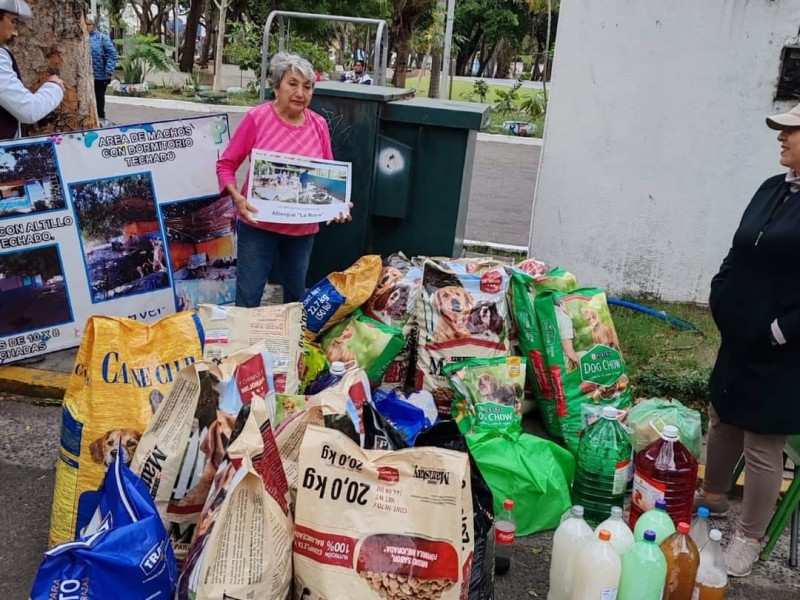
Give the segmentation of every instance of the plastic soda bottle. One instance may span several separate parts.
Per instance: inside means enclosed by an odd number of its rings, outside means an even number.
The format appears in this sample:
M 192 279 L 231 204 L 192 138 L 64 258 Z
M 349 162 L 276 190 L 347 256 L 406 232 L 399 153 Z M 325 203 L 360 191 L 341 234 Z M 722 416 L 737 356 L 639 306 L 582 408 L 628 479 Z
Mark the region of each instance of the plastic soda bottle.
M 663 428 L 660 438 L 652 443 L 637 455 L 635 469 L 632 500 L 630 512 L 630 525 L 634 528 L 639 517 L 646 511 L 654 507 L 656 499 L 664 499 L 667 504 L 667 510 L 675 524 L 682 522 L 690 523 L 694 494 L 697 482 L 698 462 L 680 441 L 678 428 L 669 424 Z
M 619 592 L 616 600 L 662 600 L 667 571 L 667 564 L 663 553 L 655 541 L 657 536 L 653 530 L 646 530 L 642 541 L 636 542 L 625 555 L 622 560 L 622 568 Z
M 622 518 L 622 508 L 615 506 L 611 507 L 610 516 L 596 528 L 595 532 L 599 537 L 599 532 L 604 529 L 608 530 L 612 534 L 611 544 L 622 558 L 627 550 L 635 544 L 634 534 Z
M 696 545 L 689 536 L 690 527 L 688 523 L 682 522 L 678 524 L 677 532 L 668 537 L 661 545 L 661 549 L 665 557 L 667 565 L 667 574 L 664 592 L 663 600 L 692 600 L 699 563 L 699 555 Z
M 580 551 L 595 539 L 592 530 L 583 518 L 584 508 L 578 504 L 571 508 L 570 516 L 560 524 L 554 535 L 553 541 L 549 588 L 547 600 L 569 600 L 573 583 L 574 569 L 577 557 Z
M 692 600 L 723 600 L 727 589 L 728 577 L 720 541 L 722 536 L 720 530 L 712 529 L 709 534 L 709 540 L 701 551 L 698 571 Z
M 495 573 L 499 575 L 505 574 L 510 569 L 510 563 L 516 531 L 516 523 L 513 515 L 514 501 L 510 499 L 506 499 L 503 505 L 503 509 L 495 523 Z
M 709 528 L 708 521 L 710 513 L 709 509 L 705 507 L 699 507 L 697 513 L 692 522 L 690 532 L 690 536 L 697 546 L 698 550 L 702 552 L 702 550 L 709 538 Z
M 635 524 L 634 533 L 634 538 L 636 542 L 643 541 L 645 531 L 650 530 L 656 532 L 656 544 L 660 545 L 665 540 L 676 531 L 675 525 L 666 510 L 666 502 L 662 500 L 656 500 L 654 508 L 643 514 Z
M 570 600 L 616 600 L 621 572 L 621 559 L 610 543 L 611 533 L 607 530 L 600 530 L 598 538 L 582 549 L 578 555 L 577 561 L 575 566 L 573 586 L 570 595 Z
M 584 506 L 586 520 L 591 524 L 597 524 L 608 516 L 612 506 L 623 506 L 627 485 L 632 449 L 629 437 L 617 419 L 618 411 L 613 407 L 607 406 L 602 409 L 601 417 L 585 430 L 579 442 L 576 461 L 576 471 L 573 487 L 573 498 L 575 503 Z

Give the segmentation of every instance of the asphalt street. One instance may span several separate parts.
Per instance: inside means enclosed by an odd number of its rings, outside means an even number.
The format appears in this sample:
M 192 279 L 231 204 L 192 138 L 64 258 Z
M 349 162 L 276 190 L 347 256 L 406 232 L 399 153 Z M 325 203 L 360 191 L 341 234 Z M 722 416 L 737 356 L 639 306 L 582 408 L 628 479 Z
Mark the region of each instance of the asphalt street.
M 531 216 L 541 146 L 478 140 L 472 174 L 465 239 L 528 247 Z M 109 120 L 119 125 L 125 125 L 198 116 L 206 113 L 108 103 L 106 112 Z M 242 113 L 229 113 L 229 123 L 233 132 L 242 118 Z

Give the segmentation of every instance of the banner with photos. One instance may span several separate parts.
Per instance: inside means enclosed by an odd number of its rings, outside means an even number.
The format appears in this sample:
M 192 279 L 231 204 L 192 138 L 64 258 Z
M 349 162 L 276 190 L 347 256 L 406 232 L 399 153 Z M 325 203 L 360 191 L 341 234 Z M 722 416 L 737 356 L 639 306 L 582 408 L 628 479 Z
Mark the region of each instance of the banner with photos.
M 236 228 L 231 200 L 220 199 L 214 165 L 230 138 L 226 114 L 0 142 L 0 307 L 0 364 L 79 345 L 86 319 L 92 314 L 118 315 L 148 322 L 204 302 L 222 304 L 234 302 L 236 265 Z

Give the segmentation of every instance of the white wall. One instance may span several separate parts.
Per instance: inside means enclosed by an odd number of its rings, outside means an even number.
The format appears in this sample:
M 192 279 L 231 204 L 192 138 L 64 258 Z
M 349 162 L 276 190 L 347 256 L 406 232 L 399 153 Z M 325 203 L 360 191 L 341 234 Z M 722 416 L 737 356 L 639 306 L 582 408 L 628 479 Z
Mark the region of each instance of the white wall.
M 794 103 L 773 103 L 782 45 L 798 43 L 800 0 L 563 0 L 559 17 L 551 98 L 532 220 L 531 251 L 536 258 L 573 270 L 582 285 L 599 285 L 615 291 L 651 292 L 669 300 L 706 302 L 709 282 L 726 252 L 743 210 L 762 180 L 781 171 L 775 132 L 765 127 L 764 116 L 789 109 Z

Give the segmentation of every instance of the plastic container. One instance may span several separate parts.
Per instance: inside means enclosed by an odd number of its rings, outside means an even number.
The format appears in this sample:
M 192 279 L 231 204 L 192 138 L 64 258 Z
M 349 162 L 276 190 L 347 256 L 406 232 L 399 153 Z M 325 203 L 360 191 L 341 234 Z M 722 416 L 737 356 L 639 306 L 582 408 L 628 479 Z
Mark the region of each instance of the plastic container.
M 642 541 L 636 542 L 625 555 L 622 560 L 622 567 L 619 593 L 616 600 L 662 600 L 667 571 L 667 564 L 663 553 L 655 542 L 656 534 L 651 530 L 646 530 Z
M 594 526 L 608 517 L 612 506 L 623 507 L 632 453 L 632 447 L 627 434 L 617 419 L 618 411 L 613 407 L 607 406 L 602 409 L 601 417 L 585 430 L 579 442 L 576 460 L 576 470 L 573 485 L 573 502 L 585 507 L 585 519 Z
M 633 533 L 624 521 L 622 517 L 622 508 L 615 506 L 611 508 L 611 513 L 609 517 L 599 525 L 595 531 L 596 534 L 599 538 L 599 532 L 604 529 L 609 531 L 612 535 L 611 542 L 612 545 L 621 557 L 626 553 L 628 549 L 634 545 L 635 541 Z
M 606 530 L 601 530 L 598 538 L 582 549 L 579 554 L 575 565 L 573 587 L 570 594 L 569 600 L 615 600 L 618 590 L 621 572 L 621 559 L 610 543 L 611 533 Z
M 555 533 L 553 540 L 549 590 L 546 600 L 569 600 L 573 583 L 574 570 L 578 554 L 584 547 L 593 542 L 595 538 L 591 528 L 583 518 L 584 508 L 578 504 L 571 508 L 569 517 L 562 521 Z
M 661 549 L 665 557 L 667 565 L 667 572 L 663 600 L 692 600 L 699 564 L 699 553 L 695 544 L 689 536 L 690 526 L 687 522 L 680 522 L 677 531 L 664 541 L 661 545 Z
M 641 515 L 655 506 L 656 500 L 661 499 L 666 501 L 668 512 L 675 524 L 682 522 L 690 523 L 691 519 L 694 494 L 697 482 L 698 462 L 680 441 L 677 427 L 668 424 L 663 430 L 660 438 L 648 446 L 636 456 L 636 460 L 630 516 L 630 525 L 635 528 L 636 522 Z
M 709 537 L 709 526 L 708 521 L 710 513 L 709 509 L 702 506 L 698 508 L 697 513 L 692 522 L 690 532 L 690 536 L 695 543 L 700 553 L 708 541 Z
M 700 553 L 699 563 L 694 592 L 692 600 L 723 600 L 728 586 L 728 577 L 720 541 L 722 536 L 720 530 L 712 529 L 709 534 L 709 539 Z
M 645 531 L 650 530 L 654 531 L 656 534 L 655 544 L 659 545 L 671 535 L 675 533 L 676 529 L 674 524 L 666 509 L 666 503 L 662 500 L 657 500 L 653 509 L 648 511 L 642 515 L 636 523 L 634 529 L 634 538 L 636 542 L 643 541 Z
M 500 575 L 507 573 L 510 567 L 511 557 L 513 550 L 513 546 L 516 534 L 516 524 L 513 513 L 514 505 L 514 501 L 510 499 L 505 499 L 503 506 L 503 510 L 499 515 L 495 522 L 495 574 Z
M 346 364 L 335 360 L 330 366 L 328 372 L 321 375 L 316 379 L 308 384 L 305 395 L 315 395 L 337 384 L 342 378 L 346 371 Z

